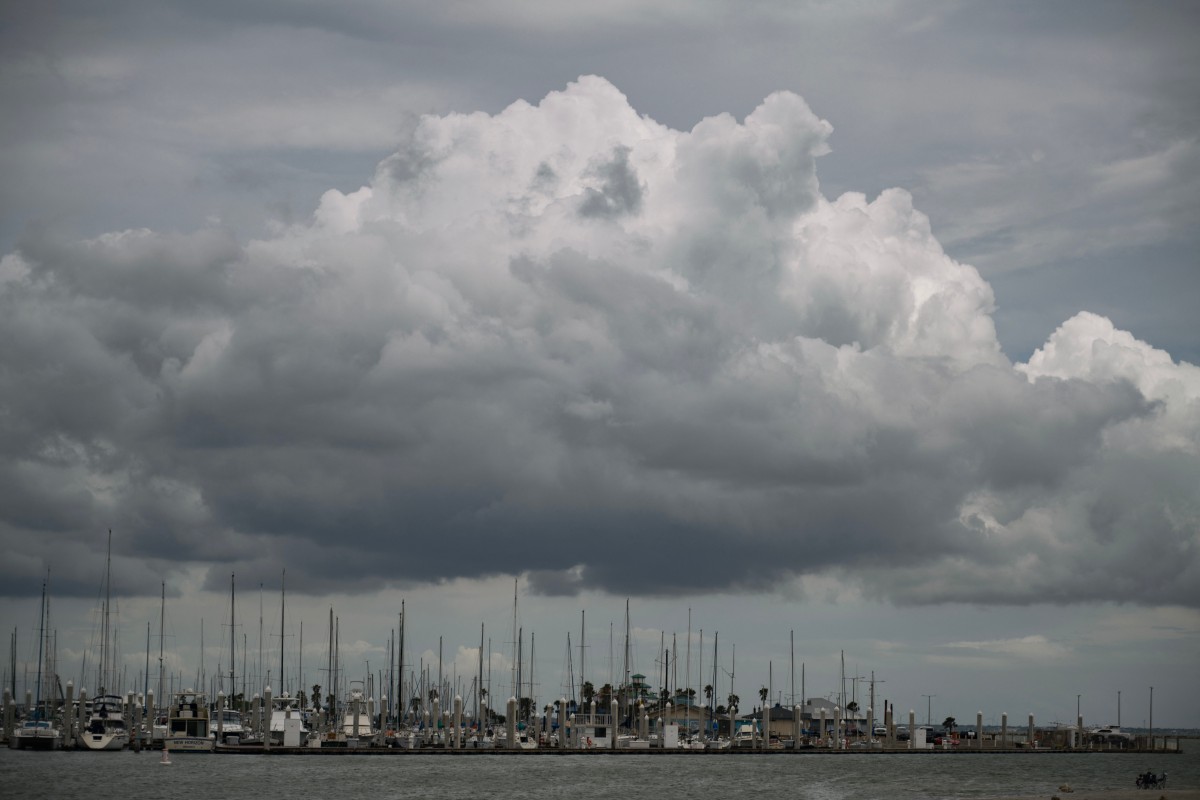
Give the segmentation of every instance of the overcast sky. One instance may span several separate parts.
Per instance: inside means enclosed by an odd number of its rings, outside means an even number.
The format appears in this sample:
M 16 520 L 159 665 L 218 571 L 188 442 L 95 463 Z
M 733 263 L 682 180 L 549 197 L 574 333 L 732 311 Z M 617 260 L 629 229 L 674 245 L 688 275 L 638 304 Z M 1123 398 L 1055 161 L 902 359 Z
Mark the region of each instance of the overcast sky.
M 287 670 L 319 683 L 330 607 L 339 618 L 344 660 L 380 670 L 402 598 L 410 611 L 409 652 L 473 673 L 482 622 L 501 675 L 512 659 L 512 579 L 519 577 L 521 627 L 536 633 L 540 698 L 565 695 L 566 638 L 587 610 L 587 678 L 608 681 L 610 624 L 619 658 L 629 597 L 636 671 L 656 675 L 659 641 L 705 630 L 704 682 L 711 682 L 712 632 L 720 632 L 718 694 L 755 698 L 762 684 L 790 695 L 791 631 L 810 697 L 838 692 L 842 650 L 851 676 L 877 674 L 879 696 L 939 718 L 1009 715 L 1106 723 L 1145 724 L 1153 685 L 1155 725 L 1200 725 L 1200 325 L 1200 162 L 1198 7 L 1188 3 L 601 3 L 583 11 L 564 3 L 118 2 L 57 2 L 8 11 L 0 33 L 0 560 L 1 622 L 18 636 L 17 661 L 36 660 L 37 607 L 47 570 L 62 675 L 94 690 L 81 667 L 93 630 L 110 527 L 122 654 L 132 675 L 144 666 L 148 622 L 156 659 L 160 585 L 166 583 L 168 669 L 195 676 L 204 619 L 206 673 L 227 662 L 230 573 L 238 575 L 238 631 L 251 651 L 278 649 L 281 576 L 287 570 Z

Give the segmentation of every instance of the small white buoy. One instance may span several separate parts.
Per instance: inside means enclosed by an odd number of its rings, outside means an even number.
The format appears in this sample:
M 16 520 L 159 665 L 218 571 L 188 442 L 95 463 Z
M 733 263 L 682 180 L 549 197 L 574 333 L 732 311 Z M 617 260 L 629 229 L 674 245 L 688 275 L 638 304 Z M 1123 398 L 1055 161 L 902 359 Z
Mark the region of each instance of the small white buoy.
M 169 758 L 169 753 L 164 743 L 164 745 L 160 761 L 160 764 L 165 765 L 169 765 L 172 763 Z

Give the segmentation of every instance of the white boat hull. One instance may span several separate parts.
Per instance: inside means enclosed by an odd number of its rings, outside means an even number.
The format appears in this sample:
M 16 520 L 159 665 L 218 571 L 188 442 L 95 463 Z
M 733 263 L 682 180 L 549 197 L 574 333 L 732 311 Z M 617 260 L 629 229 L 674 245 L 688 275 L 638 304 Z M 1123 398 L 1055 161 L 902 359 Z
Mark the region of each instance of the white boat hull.
M 128 735 L 124 732 L 105 732 L 103 733 L 84 733 L 80 738 L 81 742 L 85 749 L 101 751 L 108 750 L 121 750 L 128 744 Z
M 8 742 L 11 749 L 57 750 L 62 748 L 63 738 L 62 733 L 56 729 L 23 730 L 17 729 Z
M 212 738 L 189 737 L 171 737 L 166 740 L 165 745 L 165 749 L 170 752 L 212 752 L 214 749 L 215 742 Z

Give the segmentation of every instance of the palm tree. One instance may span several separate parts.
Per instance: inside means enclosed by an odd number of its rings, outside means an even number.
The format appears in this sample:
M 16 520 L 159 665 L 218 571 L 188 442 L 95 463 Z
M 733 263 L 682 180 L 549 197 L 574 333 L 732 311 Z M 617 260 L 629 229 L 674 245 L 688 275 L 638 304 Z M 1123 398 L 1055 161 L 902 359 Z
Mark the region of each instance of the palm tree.
M 760 688 L 758 693 L 761 701 L 764 707 L 765 707 L 767 699 L 769 693 L 768 688 L 764 686 Z
M 738 708 L 740 700 L 739 696 L 731 693 L 728 697 L 727 701 L 730 713 L 734 713 Z
M 714 693 L 714 690 L 711 684 L 706 684 L 703 689 L 703 692 L 706 699 L 706 704 L 711 705 L 712 698 Z
M 945 730 L 949 731 L 951 737 L 953 737 L 954 730 L 957 724 L 955 719 L 953 716 L 949 716 L 943 721 L 942 725 Z
M 591 703 L 597 693 L 592 682 L 588 681 L 583 684 L 581 691 L 582 698 L 584 703 L 587 704 Z
M 316 710 L 319 705 L 320 699 L 320 693 L 321 687 L 318 683 L 312 686 L 312 695 L 314 710 Z

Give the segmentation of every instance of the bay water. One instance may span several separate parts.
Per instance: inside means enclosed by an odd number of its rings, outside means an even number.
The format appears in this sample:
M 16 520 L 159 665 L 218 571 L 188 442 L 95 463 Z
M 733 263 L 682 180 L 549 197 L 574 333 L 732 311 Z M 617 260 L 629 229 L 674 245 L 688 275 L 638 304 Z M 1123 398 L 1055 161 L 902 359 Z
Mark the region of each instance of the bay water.
M 300 798 L 436 799 L 513 797 L 547 799 L 703 797 L 715 800 L 739 800 L 749 795 L 814 800 L 858 800 L 918 798 L 984 798 L 1019 795 L 1049 798 L 1067 783 L 1077 792 L 1133 788 L 1138 772 L 1167 772 L 1169 789 L 1200 789 L 1200 746 L 1188 748 L 1177 754 L 1078 753 L 960 754 L 953 753 L 839 754 L 804 753 L 800 754 L 558 755 L 427 755 L 415 754 L 351 755 L 260 755 L 172 754 L 170 765 L 160 765 L 160 753 L 68 751 L 48 753 L 0 749 L 0 799 L 53 798 L 100 800 L 171 798 L 182 800 L 296 800 Z

